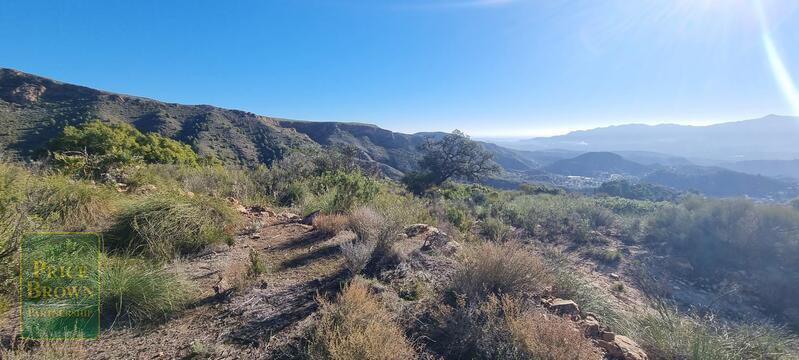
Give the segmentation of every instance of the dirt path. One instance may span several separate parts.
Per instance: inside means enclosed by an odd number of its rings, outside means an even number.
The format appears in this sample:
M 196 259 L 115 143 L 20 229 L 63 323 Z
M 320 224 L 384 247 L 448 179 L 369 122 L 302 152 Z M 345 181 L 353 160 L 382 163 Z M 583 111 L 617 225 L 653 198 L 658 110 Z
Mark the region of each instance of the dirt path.
M 259 215 L 250 219 L 264 223 L 263 228 L 254 235 L 239 235 L 233 247 L 224 246 L 192 259 L 179 262 L 172 266 L 174 271 L 184 274 L 191 282 L 191 287 L 199 300 L 191 307 L 165 322 L 154 326 L 123 328 L 104 331 L 100 340 L 88 343 L 89 358 L 108 359 L 126 358 L 147 359 L 202 358 L 202 354 L 214 359 L 265 358 L 289 357 L 298 350 L 294 346 L 308 323 L 307 319 L 317 308 L 316 296 L 337 291 L 346 274 L 342 270 L 338 244 L 354 235 L 346 231 L 332 238 L 321 235 L 309 226 L 285 221 L 286 217 Z M 218 296 L 213 288 L 220 280 L 247 267 L 251 248 L 260 253 L 270 268 L 268 272 L 249 284 L 246 289 L 233 291 L 229 297 Z

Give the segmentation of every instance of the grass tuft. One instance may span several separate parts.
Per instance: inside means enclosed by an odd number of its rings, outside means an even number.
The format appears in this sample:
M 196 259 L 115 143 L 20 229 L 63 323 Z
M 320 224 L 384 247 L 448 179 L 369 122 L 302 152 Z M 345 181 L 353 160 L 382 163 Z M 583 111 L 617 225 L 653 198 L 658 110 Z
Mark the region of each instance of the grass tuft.
M 395 321 L 391 314 L 374 296 L 370 294 L 367 286 L 363 280 L 356 278 L 347 285 L 335 303 L 321 301 L 320 317 L 311 337 L 309 347 L 309 358 L 314 359 L 395 359 L 400 360 L 416 358 L 416 352 L 410 341 L 405 337 L 401 328 Z
M 483 300 L 492 295 L 519 295 L 530 294 L 552 284 L 553 279 L 541 260 L 519 244 L 510 242 L 505 244 L 484 243 L 467 250 L 461 263 L 452 278 L 449 290 L 451 294 L 463 296 L 470 302 Z
M 101 303 L 105 319 L 116 319 L 133 323 L 162 320 L 174 312 L 181 309 L 192 300 L 186 284 L 177 275 L 164 271 L 160 266 L 142 259 L 121 257 L 106 257 L 103 261 L 101 275 L 102 292 Z
M 166 260 L 196 252 L 210 245 L 226 242 L 231 236 L 232 231 L 239 221 L 239 216 L 225 203 L 217 199 L 204 197 L 184 198 L 173 196 L 162 196 L 142 199 L 128 206 L 117 215 L 115 224 L 110 231 L 107 244 L 114 249 L 126 249 L 135 253 L 143 253 L 160 260 Z

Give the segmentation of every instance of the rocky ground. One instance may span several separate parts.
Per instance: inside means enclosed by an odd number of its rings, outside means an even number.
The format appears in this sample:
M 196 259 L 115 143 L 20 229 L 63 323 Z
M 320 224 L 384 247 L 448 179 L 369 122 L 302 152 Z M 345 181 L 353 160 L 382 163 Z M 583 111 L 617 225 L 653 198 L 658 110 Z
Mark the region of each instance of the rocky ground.
M 174 262 L 168 269 L 181 274 L 190 282 L 196 299 L 192 306 L 160 324 L 132 327 L 119 323 L 103 332 L 99 340 L 84 343 L 86 356 L 95 359 L 174 359 L 200 358 L 229 359 L 254 358 L 294 358 L 302 352 L 302 340 L 313 321 L 319 297 L 332 298 L 350 276 L 344 268 L 339 245 L 355 238 L 352 232 L 344 231 L 334 236 L 325 235 L 304 224 L 298 216 L 287 213 L 276 214 L 266 209 L 242 210 L 247 212 L 249 222 L 244 233 L 237 236 L 234 246 L 222 245 L 193 257 Z M 431 226 L 418 224 L 407 227 L 397 248 L 402 260 L 397 266 L 379 273 L 372 289 L 381 296 L 392 310 L 400 313 L 412 307 L 419 291 L 436 291 L 456 267 L 456 258 L 463 245 L 449 239 L 446 234 Z M 630 359 L 645 359 L 646 355 L 628 338 L 616 335 L 599 321 L 598 316 L 580 310 L 579 305 L 567 299 L 543 297 L 540 304 L 552 313 L 572 318 L 576 331 L 583 331 L 609 358 Z M 579 271 L 601 286 L 623 281 L 624 269 L 600 268 L 578 258 L 572 258 L 573 271 Z M 248 263 L 251 250 L 260 255 L 270 269 L 257 279 L 243 280 L 241 275 Z M 634 312 L 641 300 L 635 289 L 617 294 L 616 303 Z M 0 326 L 5 342 L 12 343 L 18 320 L 14 314 Z

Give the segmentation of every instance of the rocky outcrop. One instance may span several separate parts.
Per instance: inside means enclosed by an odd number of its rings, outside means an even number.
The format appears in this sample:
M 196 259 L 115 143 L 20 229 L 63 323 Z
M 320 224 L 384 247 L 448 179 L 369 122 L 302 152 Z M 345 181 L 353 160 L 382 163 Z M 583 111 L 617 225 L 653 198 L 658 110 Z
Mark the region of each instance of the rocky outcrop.
M 555 298 L 541 299 L 543 306 L 551 312 L 574 320 L 578 328 L 582 330 L 585 336 L 593 341 L 596 346 L 604 351 L 608 359 L 627 360 L 648 360 L 648 357 L 641 347 L 633 340 L 625 336 L 615 334 L 609 327 L 602 324 L 598 316 L 590 312 L 581 312 L 577 303 L 571 300 Z
M 631 360 L 648 360 L 648 356 L 646 354 L 637 343 L 625 336 L 619 335 L 615 335 L 612 341 L 607 341 L 600 339 L 596 341 L 597 345 L 605 350 L 608 356 L 614 359 Z

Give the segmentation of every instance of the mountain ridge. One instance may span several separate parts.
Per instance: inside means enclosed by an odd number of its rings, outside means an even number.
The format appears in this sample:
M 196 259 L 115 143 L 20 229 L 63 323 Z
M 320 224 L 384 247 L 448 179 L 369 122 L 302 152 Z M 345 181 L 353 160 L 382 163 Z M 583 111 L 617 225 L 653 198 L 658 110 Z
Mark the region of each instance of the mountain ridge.
M 549 137 L 540 137 L 517 141 L 499 142 L 503 146 L 524 150 L 537 150 L 554 148 L 586 152 L 609 151 L 646 151 L 673 155 L 688 158 L 706 158 L 721 161 L 766 160 L 788 160 L 799 158 L 799 150 L 794 146 L 796 138 L 799 138 L 799 117 L 781 116 L 772 114 L 761 118 L 699 126 L 668 124 L 653 125 L 637 124 L 618 125 L 593 129 L 574 131 L 567 134 Z

